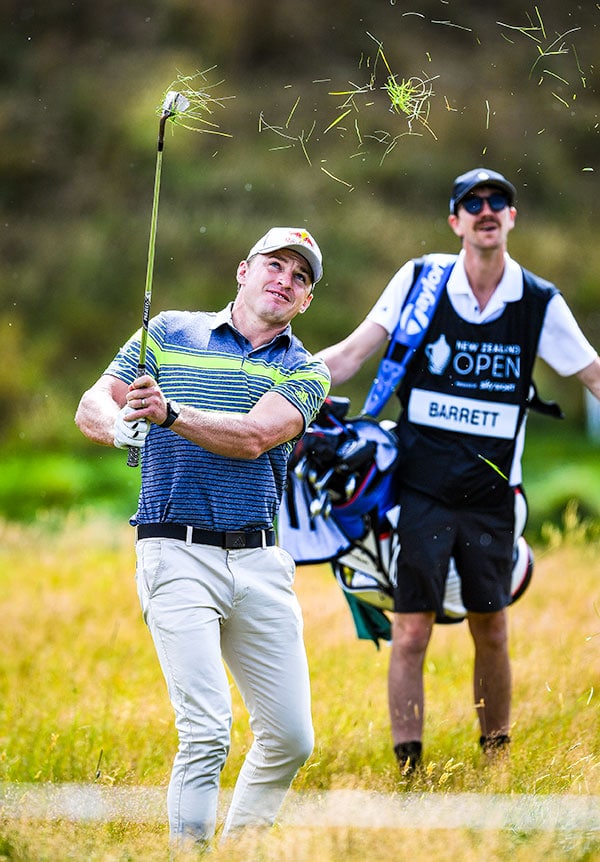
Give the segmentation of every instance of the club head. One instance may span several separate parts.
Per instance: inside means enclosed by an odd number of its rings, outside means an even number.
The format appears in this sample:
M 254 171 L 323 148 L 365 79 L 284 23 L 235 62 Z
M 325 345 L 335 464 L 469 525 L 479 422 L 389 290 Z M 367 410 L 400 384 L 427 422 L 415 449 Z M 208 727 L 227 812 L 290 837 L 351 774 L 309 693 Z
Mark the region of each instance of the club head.
M 357 480 L 355 475 L 351 475 L 344 487 L 344 492 L 346 500 L 350 499 L 350 498 L 354 493 L 357 484 Z
M 162 108 L 162 113 L 168 116 L 184 112 L 189 108 L 190 104 L 187 98 L 177 91 L 169 91 L 166 96 Z
M 294 473 L 297 479 L 301 481 L 305 478 L 308 467 L 307 459 L 305 455 L 305 457 L 301 458 L 294 468 Z
M 323 517 L 328 517 L 331 511 L 331 506 L 327 492 L 322 492 L 319 497 L 312 500 L 309 507 L 311 517 L 315 517 L 319 515 L 323 515 Z
M 314 489 L 319 493 L 325 488 L 330 480 L 334 474 L 334 468 L 330 468 L 329 470 L 324 473 L 321 477 L 312 482 Z
M 311 517 L 315 517 L 320 514 L 321 510 L 321 503 L 319 499 L 315 497 L 310 503 L 309 510 Z

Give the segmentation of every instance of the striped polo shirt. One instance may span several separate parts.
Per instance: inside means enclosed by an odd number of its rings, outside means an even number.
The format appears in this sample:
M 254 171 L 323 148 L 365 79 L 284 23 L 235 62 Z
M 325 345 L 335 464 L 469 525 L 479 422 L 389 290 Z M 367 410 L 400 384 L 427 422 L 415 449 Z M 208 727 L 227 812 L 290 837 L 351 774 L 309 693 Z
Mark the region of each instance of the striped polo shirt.
M 266 345 L 256 348 L 232 325 L 231 304 L 219 312 L 168 311 L 155 316 L 149 323 L 146 364 L 147 372 L 157 380 L 165 397 L 202 410 L 247 413 L 266 391 L 276 391 L 294 405 L 303 416 L 305 428 L 317 413 L 329 389 L 330 375 L 324 363 L 310 354 L 292 333 L 290 325 Z M 277 446 L 253 460 L 232 458 L 211 453 L 168 429 L 152 424 L 142 452 L 142 481 L 137 511 L 131 523 L 170 522 L 214 530 L 251 530 L 271 528 L 278 510 L 286 479 L 286 464 L 295 440 Z M 136 378 L 141 334 L 139 330 L 120 350 L 105 372 L 129 384 Z

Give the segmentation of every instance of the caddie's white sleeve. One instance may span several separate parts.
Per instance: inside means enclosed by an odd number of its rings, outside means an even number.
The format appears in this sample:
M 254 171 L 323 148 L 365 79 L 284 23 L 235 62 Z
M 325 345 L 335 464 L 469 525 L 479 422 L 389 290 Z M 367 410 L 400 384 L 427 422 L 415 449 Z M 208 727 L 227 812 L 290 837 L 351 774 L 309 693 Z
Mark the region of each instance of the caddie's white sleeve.
M 547 308 L 538 347 L 538 355 L 554 370 L 561 376 L 570 376 L 577 373 L 590 364 L 597 357 L 597 352 L 584 335 L 563 296 L 558 294 L 551 299 Z
M 414 263 L 411 259 L 403 265 L 390 280 L 371 310 L 367 315 L 367 319 L 384 327 L 391 336 L 399 321 L 401 312 L 405 299 L 412 284 L 414 272 Z

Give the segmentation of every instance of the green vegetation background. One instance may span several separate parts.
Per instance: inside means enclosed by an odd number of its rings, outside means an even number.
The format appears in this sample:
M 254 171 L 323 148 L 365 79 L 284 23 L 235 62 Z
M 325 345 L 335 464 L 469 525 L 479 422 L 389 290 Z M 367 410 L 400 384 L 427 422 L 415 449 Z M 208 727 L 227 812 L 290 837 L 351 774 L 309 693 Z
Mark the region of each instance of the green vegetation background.
M 597 64 L 600 9 L 596 3 L 468 4 L 451 0 L 347 0 L 343 5 L 312 0 L 132 0 L 125 4 L 111 0 L 4 0 L 0 33 L 0 251 L 0 331 L 4 361 L 0 382 L 0 515 L 30 519 L 39 509 L 100 503 L 123 516 L 134 509 L 139 475 L 125 467 L 123 453 L 95 448 L 76 431 L 72 418 L 80 396 L 140 322 L 156 150 L 157 106 L 176 75 L 208 69 L 215 97 L 229 97 L 211 118 L 232 137 L 193 134 L 181 128 L 166 137 L 154 281 L 153 312 L 172 307 L 221 308 L 235 293 L 234 269 L 255 239 L 274 224 L 306 225 L 317 236 L 325 256 L 325 276 L 309 313 L 297 321 L 296 332 L 315 350 L 343 336 L 359 321 L 404 259 L 429 251 L 456 251 L 456 242 L 445 221 L 451 178 L 478 163 L 504 171 L 517 184 L 519 216 L 509 249 L 520 262 L 559 285 L 592 343 L 600 346 L 598 214 L 599 97 Z M 536 374 L 542 395 L 559 400 L 568 417 L 561 423 L 532 417 L 527 455 L 530 502 L 537 520 L 559 511 L 569 497 L 576 496 L 585 512 L 600 512 L 597 446 L 586 433 L 583 392 L 576 381 L 561 381 L 541 366 Z M 375 67 L 378 40 L 396 80 L 421 78 L 433 92 L 427 102 L 429 128 L 389 109 L 383 63 Z M 343 390 L 358 413 L 375 363 Z M 373 89 L 356 97 L 352 114 L 325 130 L 340 117 L 345 97 L 330 93 L 364 89 L 376 71 Z

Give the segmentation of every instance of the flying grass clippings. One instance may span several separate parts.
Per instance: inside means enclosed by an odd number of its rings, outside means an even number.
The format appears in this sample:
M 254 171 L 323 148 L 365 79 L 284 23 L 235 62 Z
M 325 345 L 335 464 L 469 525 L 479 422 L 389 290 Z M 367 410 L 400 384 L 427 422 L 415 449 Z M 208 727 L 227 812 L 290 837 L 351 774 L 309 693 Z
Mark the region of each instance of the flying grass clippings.
M 303 128 L 299 133 L 294 135 L 289 128 L 293 117 L 300 102 L 300 97 L 298 97 L 295 102 L 286 120 L 284 127 L 271 125 L 266 120 L 262 111 L 260 112 L 258 129 L 259 133 L 266 129 L 273 132 L 290 143 L 269 149 L 274 150 L 288 149 L 294 146 L 298 143 L 309 166 L 313 166 L 306 146 L 316 126 L 316 121 L 313 121 L 312 125 L 307 134 Z
M 553 62 L 559 57 L 567 55 L 573 55 L 582 88 L 586 89 L 586 76 L 581 64 L 574 44 L 568 45 L 564 39 L 582 28 L 577 27 L 555 34 L 555 38 L 549 36 L 538 7 L 534 7 L 535 19 L 527 12 L 528 26 L 511 25 L 503 22 L 497 22 L 498 26 L 505 30 L 512 31 L 532 40 L 536 43 L 537 55 L 530 69 L 529 78 L 533 78 L 534 72 L 539 71 L 538 86 L 542 86 L 546 75 L 568 87 L 571 86 L 569 80 L 551 69 L 544 67 L 540 69 L 540 64 L 549 64 Z M 568 100 L 553 90 L 551 95 L 568 108 L 572 107 Z M 502 35 L 507 41 L 513 42 L 503 31 Z M 573 94 L 571 102 L 575 100 L 577 94 Z
M 312 81 L 312 85 L 329 84 L 327 96 L 336 100 L 333 110 L 320 102 L 307 106 L 304 92 L 295 96 L 284 124 L 269 122 L 261 110 L 258 131 L 274 134 L 282 141 L 269 149 L 273 151 L 298 149 L 309 166 L 317 165 L 328 177 L 352 190 L 355 186 L 342 177 L 339 163 L 332 169 L 327 157 L 317 157 L 316 149 L 325 147 L 326 136 L 345 141 L 352 149 L 345 155 L 351 160 L 365 161 L 374 153 L 380 152 L 379 167 L 405 136 L 426 134 L 438 141 L 432 120 L 435 81 L 444 79 L 442 75 L 406 70 L 403 75 L 392 69 L 381 40 L 366 30 L 366 34 L 376 47 L 374 51 L 361 53 L 358 64 L 358 75 L 339 88 L 328 77 Z M 516 24 L 500 21 L 494 22 L 502 39 L 513 45 L 520 36 L 532 41 L 536 48 L 528 74 L 529 82 L 550 88 L 551 97 L 573 111 L 578 93 L 586 90 L 593 67 L 582 62 L 572 39 L 581 27 L 551 31 L 537 5 L 531 11 L 525 10 L 526 24 Z M 459 21 L 428 18 L 422 12 L 400 12 L 402 18 L 417 17 L 426 20 L 429 25 L 449 27 L 471 33 L 478 44 L 482 44 L 476 32 Z M 483 130 L 488 133 L 497 112 L 488 97 L 483 102 L 482 120 Z M 447 111 L 458 111 L 451 94 L 441 94 Z M 425 50 L 426 64 L 433 64 L 431 53 Z M 300 116 L 303 109 L 309 120 Z M 388 123 L 385 114 L 394 116 Z
M 360 83 L 349 81 L 345 89 L 329 90 L 327 95 L 341 100 L 336 107 L 336 114 L 318 131 L 321 136 L 334 132 L 355 142 L 355 148 L 349 158 L 364 157 L 371 142 L 385 149 L 380 163 L 385 159 L 403 135 L 420 133 L 419 126 L 427 131 L 436 139 L 435 133 L 429 124 L 429 103 L 434 94 L 432 84 L 434 79 L 423 74 L 403 77 L 393 72 L 383 50 L 383 43 L 367 32 L 378 47 L 374 57 L 362 55 L 357 66 L 362 74 L 367 73 L 366 80 Z M 297 95 L 284 123 L 277 125 L 267 120 L 263 111 L 259 114 L 258 132 L 268 131 L 282 139 L 282 143 L 270 148 L 271 152 L 299 147 L 307 163 L 311 168 L 315 159 L 309 152 L 309 144 L 317 129 L 317 120 L 313 119 L 308 129 L 302 126 L 298 110 L 302 97 Z M 395 129 L 372 128 L 373 113 L 377 108 L 386 109 L 391 113 L 406 120 L 406 128 L 399 132 Z M 322 159 L 319 167 L 328 177 L 352 190 L 353 185 L 324 166 Z M 371 121 L 369 132 L 363 132 L 361 126 L 364 117 L 364 123 Z M 331 79 L 320 79 L 312 84 L 331 83 Z
M 169 119 L 174 126 L 180 126 L 189 130 L 204 133 L 232 137 L 229 133 L 222 131 L 217 123 L 210 119 L 213 115 L 216 108 L 224 108 L 226 101 L 235 98 L 235 96 L 217 97 L 210 92 L 222 84 L 222 80 L 209 85 L 207 75 L 217 67 L 213 67 L 204 71 L 197 71 L 192 75 L 185 75 L 179 74 L 166 90 L 161 103 L 156 109 L 159 116 L 162 112 L 164 103 L 172 92 L 184 98 L 179 110 L 176 103 L 174 110 Z M 196 89 L 197 85 L 202 83 L 202 89 Z
M 383 43 L 367 31 L 368 36 L 376 43 L 377 49 L 374 59 L 362 56 L 358 68 L 370 69 L 369 79 L 365 84 L 359 85 L 349 81 L 350 89 L 335 91 L 330 91 L 329 95 L 337 97 L 344 96 L 344 100 L 337 108 L 342 112 L 325 128 L 325 133 L 337 126 L 351 113 L 359 114 L 361 109 L 366 109 L 378 106 L 377 94 L 383 92 L 387 97 L 386 104 L 389 112 L 406 117 L 407 130 L 397 134 L 381 129 L 363 135 L 360 130 L 357 116 L 355 117 L 354 126 L 359 148 L 357 155 L 363 150 L 365 138 L 386 146 L 380 165 L 404 134 L 416 134 L 415 124 L 419 124 L 437 139 L 429 123 L 430 101 L 434 94 L 432 86 L 433 77 L 414 75 L 402 78 L 392 70 L 383 49 Z M 384 79 L 382 84 L 380 66 L 384 67 L 383 73 Z

